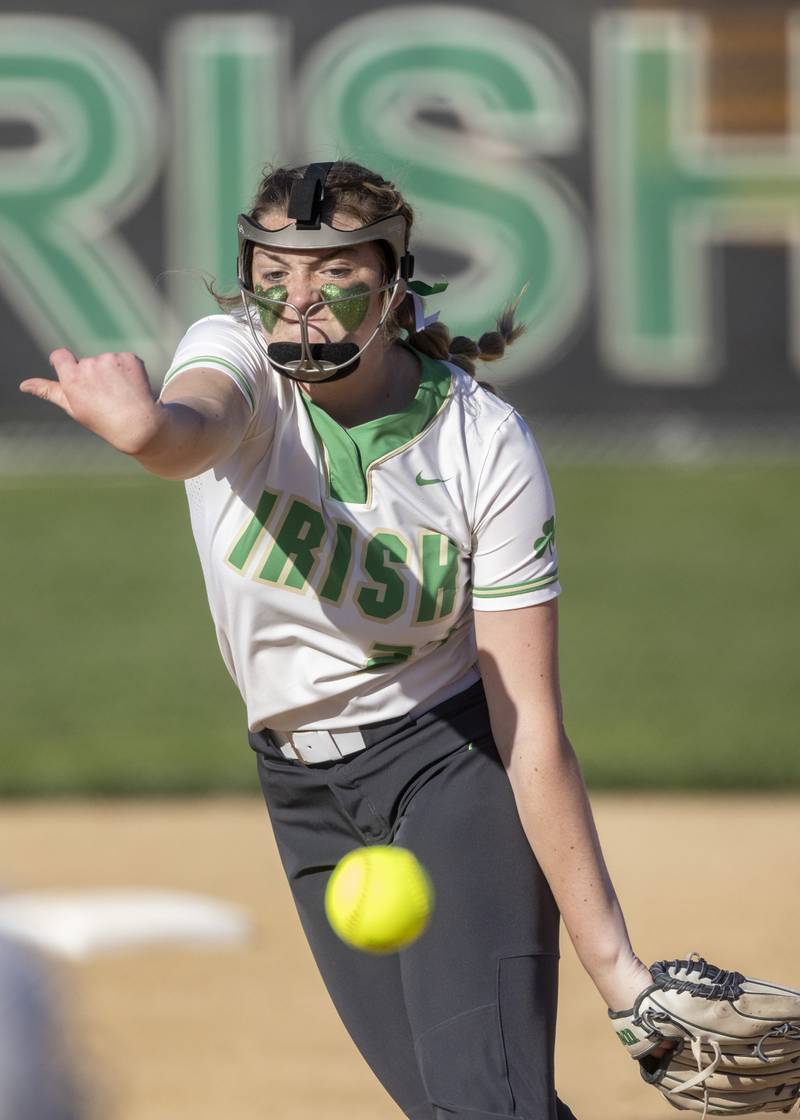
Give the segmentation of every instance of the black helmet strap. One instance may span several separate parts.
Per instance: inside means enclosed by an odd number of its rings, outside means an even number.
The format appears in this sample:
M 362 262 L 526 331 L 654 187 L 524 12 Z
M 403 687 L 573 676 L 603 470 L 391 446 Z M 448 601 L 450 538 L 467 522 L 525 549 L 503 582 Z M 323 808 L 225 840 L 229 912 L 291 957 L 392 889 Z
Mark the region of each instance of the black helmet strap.
M 325 193 L 324 188 L 327 177 L 333 162 L 308 164 L 302 179 L 295 180 L 291 188 L 287 216 L 295 222 L 297 230 L 315 230 L 321 228 L 321 208 Z

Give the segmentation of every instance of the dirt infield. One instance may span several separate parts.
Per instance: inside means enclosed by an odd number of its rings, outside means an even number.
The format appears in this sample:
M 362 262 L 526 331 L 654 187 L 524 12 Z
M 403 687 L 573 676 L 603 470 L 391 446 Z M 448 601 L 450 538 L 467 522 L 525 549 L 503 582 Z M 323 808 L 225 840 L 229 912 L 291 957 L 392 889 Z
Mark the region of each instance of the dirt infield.
M 109 1120 L 398 1120 L 400 1114 L 366 1068 L 334 1014 L 304 943 L 261 802 L 251 798 L 192 801 L 16 803 L 0 806 L 1 877 L 5 889 L 151 887 L 200 892 L 247 907 L 256 925 L 256 937 L 245 947 L 210 949 L 142 948 L 65 968 L 74 1032 L 94 1087 L 97 1116 Z M 800 905 L 800 798 L 701 798 L 604 795 L 593 798 L 600 833 L 637 950 L 647 961 L 698 949 L 715 962 L 800 986 L 796 944 Z M 672 1110 L 642 1083 L 608 1027 L 603 1006 L 565 939 L 562 943 L 562 993 L 557 1061 L 559 1091 L 581 1120 L 649 1120 L 672 1115 Z

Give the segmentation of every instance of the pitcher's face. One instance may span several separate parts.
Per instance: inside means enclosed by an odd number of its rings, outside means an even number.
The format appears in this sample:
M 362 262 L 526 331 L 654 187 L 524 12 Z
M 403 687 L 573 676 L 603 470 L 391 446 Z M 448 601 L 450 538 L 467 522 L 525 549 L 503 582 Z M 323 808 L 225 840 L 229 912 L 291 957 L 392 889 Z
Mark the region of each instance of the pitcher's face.
M 298 313 L 306 317 L 309 343 L 328 343 L 351 342 L 360 346 L 370 338 L 381 319 L 387 293 L 376 291 L 386 283 L 384 260 L 376 242 L 367 242 L 353 246 L 330 249 L 284 249 L 256 246 L 252 257 L 252 289 L 259 298 L 259 316 L 267 342 L 301 342 L 301 334 Z M 289 220 L 284 212 L 272 211 L 259 216 L 259 223 L 270 230 L 284 228 Z M 336 213 L 332 224 L 341 229 L 357 229 L 361 223 L 351 215 Z

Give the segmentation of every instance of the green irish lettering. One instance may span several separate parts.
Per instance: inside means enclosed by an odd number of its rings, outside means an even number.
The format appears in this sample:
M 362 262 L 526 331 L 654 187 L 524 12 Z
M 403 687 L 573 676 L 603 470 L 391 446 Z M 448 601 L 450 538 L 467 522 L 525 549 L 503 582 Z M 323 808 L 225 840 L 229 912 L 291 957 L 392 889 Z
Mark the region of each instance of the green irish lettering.
M 250 206 L 253 190 L 260 177 L 266 152 L 280 166 L 283 150 L 283 101 L 286 89 L 285 60 L 290 56 L 288 22 L 263 13 L 213 14 L 205 13 L 181 18 L 172 28 L 168 61 L 173 129 L 171 140 L 172 156 L 168 194 L 172 299 L 184 320 L 190 321 L 215 309 L 200 276 L 212 275 L 220 292 L 235 290 L 236 229 L 233 217 Z
M 277 499 L 278 494 L 265 490 L 262 494 L 253 517 L 232 548 L 228 556 L 228 562 L 241 571 L 244 567 L 266 525 Z
M 317 553 L 325 533 L 324 519 L 320 511 L 296 498 L 292 503 L 275 537 L 275 541 L 268 555 L 259 577 L 264 581 L 299 590 L 304 588 L 317 558 Z
M 158 122 L 162 119 L 154 79 L 125 41 L 96 23 L 49 13 L 42 15 L 7 14 L 0 17 L 0 97 L 5 114 L 31 123 L 37 141 L 4 152 L 0 165 L 0 213 L 4 261 L 0 276 L 6 296 L 44 350 L 66 345 L 80 353 L 131 350 L 159 368 L 166 359 L 161 340 L 165 333 L 164 302 L 139 259 L 114 231 L 147 196 L 159 167 Z
M 795 271 L 798 259 L 796 230 L 800 214 L 800 165 L 796 134 L 773 137 L 769 154 L 749 137 L 719 139 L 703 127 L 708 87 L 708 51 L 699 20 L 676 12 L 651 13 L 616 11 L 603 16 L 598 25 L 600 196 L 600 222 L 604 334 L 607 348 L 621 378 L 653 384 L 701 384 L 715 378 L 720 362 L 713 253 L 720 242 L 761 241 L 766 234 L 794 245 Z M 792 63 L 797 75 L 800 57 L 795 46 Z M 800 289 L 795 283 L 793 297 L 797 307 Z M 794 110 L 797 115 L 798 99 L 794 91 Z
M 453 610 L 458 583 L 458 550 L 456 545 L 441 533 L 425 533 L 422 538 L 422 581 L 419 604 L 416 617 L 416 622 L 428 622 L 447 617 Z
M 488 310 L 495 307 L 498 291 L 523 291 L 519 315 L 530 327 L 504 361 L 503 378 L 524 377 L 570 332 L 586 299 L 588 274 L 586 224 L 573 192 L 551 165 L 541 170 L 535 165 L 552 155 L 561 156 L 578 146 L 584 114 L 581 93 L 570 66 L 554 44 L 524 21 L 461 6 L 445 21 L 439 9 L 417 7 L 410 21 L 407 9 L 400 5 L 356 16 L 325 37 L 306 64 L 302 75 L 299 117 L 304 123 L 306 152 L 345 150 L 390 176 L 401 166 L 408 198 L 425 210 L 425 226 L 435 241 L 450 241 L 481 264 L 455 278 L 436 304 L 457 332 L 472 336 L 484 330 Z M 458 117 L 460 129 L 419 121 L 424 111 L 445 106 Z M 492 159 L 475 160 L 469 138 L 492 145 Z M 463 237 L 464 222 L 470 227 L 468 245 Z
M 352 557 L 352 546 L 353 530 L 351 526 L 344 523 L 336 522 L 336 537 L 333 555 L 319 597 L 333 603 L 339 602 L 346 577 L 349 570 Z
M 362 584 L 357 596 L 357 602 L 362 611 L 371 618 L 386 620 L 395 616 L 403 610 L 406 597 L 406 582 L 396 569 L 405 566 L 409 548 L 401 538 L 391 532 L 379 532 L 368 541 L 365 552 L 364 565 L 366 571 L 377 586 Z

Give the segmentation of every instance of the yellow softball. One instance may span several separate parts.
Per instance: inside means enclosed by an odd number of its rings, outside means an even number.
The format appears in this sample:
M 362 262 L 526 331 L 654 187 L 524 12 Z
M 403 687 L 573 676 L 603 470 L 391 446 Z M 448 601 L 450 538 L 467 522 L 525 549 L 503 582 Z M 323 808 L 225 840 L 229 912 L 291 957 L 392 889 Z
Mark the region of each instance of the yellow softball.
M 339 937 L 351 946 L 370 953 L 391 953 L 409 944 L 421 934 L 427 925 L 433 908 L 434 892 L 429 876 L 410 850 L 400 847 L 376 845 L 353 850 L 341 859 L 330 876 L 325 895 L 325 908 L 328 921 Z

